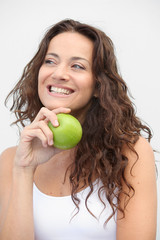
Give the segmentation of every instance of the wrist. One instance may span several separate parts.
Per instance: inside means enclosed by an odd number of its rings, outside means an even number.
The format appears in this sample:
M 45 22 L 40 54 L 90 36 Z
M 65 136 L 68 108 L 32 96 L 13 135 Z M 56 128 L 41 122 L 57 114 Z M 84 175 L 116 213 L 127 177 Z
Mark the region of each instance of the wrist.
M 30 163 L 31 162 L 25 160 L 25 159 L 15 156 L 14 162 L 13 166 L 14 172 L 21 173 L 19 172 L 26 173 L 34 173 L 37 167 L 37 165 L 34 165 Z
M 32 175 L 30 176 L 34 175 L 34 173 L 36 169 L 36 167 L 30 166 L 24 166 L 26 167 L 22 166 L 14 165 L 13 168 L 13 173 L 16 174 L 21 175 L 19 174 Z

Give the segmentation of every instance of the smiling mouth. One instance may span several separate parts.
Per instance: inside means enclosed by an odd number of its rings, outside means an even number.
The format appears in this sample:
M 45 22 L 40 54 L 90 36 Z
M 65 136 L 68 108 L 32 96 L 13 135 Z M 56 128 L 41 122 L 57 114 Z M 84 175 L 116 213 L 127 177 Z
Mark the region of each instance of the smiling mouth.
M 64 88 L 60 88 L 52 86 L 49 86 L 49 92 L 54 93 L 65 95 L 69 95 L 73 93 L 73 90 Z

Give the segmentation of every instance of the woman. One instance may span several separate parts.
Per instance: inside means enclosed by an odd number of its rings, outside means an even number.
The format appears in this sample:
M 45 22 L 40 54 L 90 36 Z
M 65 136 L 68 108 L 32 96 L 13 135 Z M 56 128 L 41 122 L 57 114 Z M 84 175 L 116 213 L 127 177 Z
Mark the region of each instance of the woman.
M 148 127 L 142 124 L 136 116 L 132 103 L 129 98 L 127 86 L 118 73 L 112 42 L 103 32 L 93 27 L 71 20 L 64 20 L 51 27 L 44 37 L 35 56 L 25 68 L 22 77 L 9 95 L 13 95 L 13 104 L 10 110 L 15 112 L 17 119 L 16 123 L 20 123 L 23 127 L 18 146 L 6 150 L 1 154 L 0 167 L 0 180 L 1 232 L 0 239 L 29 240 L 36 239 L 40 240 L 63 239 L 84 239 L 151 240 L 156 238 L 156 181 L 154 156 L 150 145 L 151 133 Z M 54 148 L 53 135 L 48 126 L 49 120 L 57 128 L 59 124 L 57 118 L 57 113 L 69 113 L 76 117 L 82 124 L 83 136 L 79 144 L 74 148 L 65 151 Z M 141 136 L 143 130 L 148 134 L 148 141 Z

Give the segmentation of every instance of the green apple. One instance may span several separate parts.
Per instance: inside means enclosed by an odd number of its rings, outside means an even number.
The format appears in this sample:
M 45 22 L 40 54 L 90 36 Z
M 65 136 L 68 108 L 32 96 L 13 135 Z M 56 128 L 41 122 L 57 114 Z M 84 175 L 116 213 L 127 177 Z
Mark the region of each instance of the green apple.
M 81 139 L 82 135 L 82 128 L 80 123 L 76 118 L 69 114 L 61 113 L 59 114 L 57 114 L 59 125 L 58 127 L 54 127 L 50 121 L 48 124 L 48 125 L 51 130 L 53 134 L 53 138 L 54 144 L 55 147 L 61 149 L 69 149 L 74 147 L 78 144 Z

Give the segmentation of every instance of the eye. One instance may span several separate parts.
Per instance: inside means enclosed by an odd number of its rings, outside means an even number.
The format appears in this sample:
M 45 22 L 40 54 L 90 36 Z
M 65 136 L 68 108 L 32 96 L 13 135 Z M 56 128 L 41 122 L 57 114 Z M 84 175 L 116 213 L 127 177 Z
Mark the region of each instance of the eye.
M 75 69 L 81 69 L 83 70 L 86 69 L 82 66 L 78 64 L 75 64 L 71 66 Z
M 55 61 L 50 59 L 46 59 L 44 62 L 44 63 L 49 65 L 54 64 L 55 64 Z

